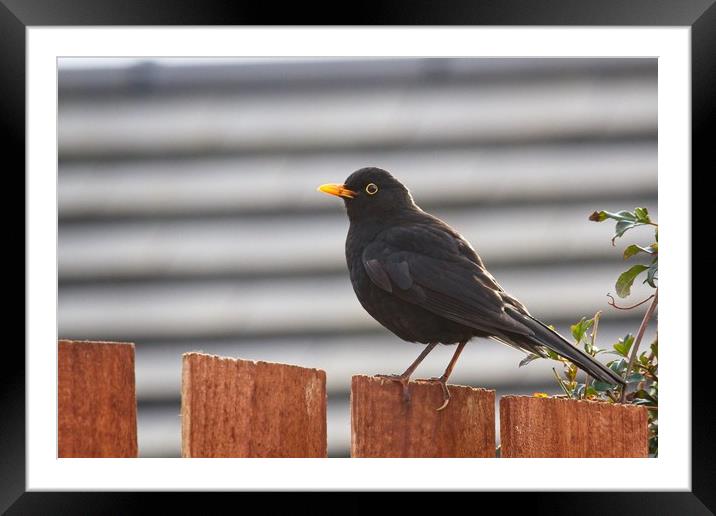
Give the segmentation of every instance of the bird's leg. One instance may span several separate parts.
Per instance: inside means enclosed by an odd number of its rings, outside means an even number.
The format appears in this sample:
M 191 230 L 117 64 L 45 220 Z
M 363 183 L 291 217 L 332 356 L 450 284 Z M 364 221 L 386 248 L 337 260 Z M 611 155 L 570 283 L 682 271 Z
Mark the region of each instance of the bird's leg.
M 442 388 L 444 399 L 443 404 L 436 411 L 440 411 L 446 408 L 449 403 L 451 396 L 447 385 L 447 381 L 452 372 L 461 353 L 467 342 L 466 341 L 458 344 L 457 348 L 446 369 L 442 376 L 438 378 L 430 378 L 429 380 L 438 382 Z
M 408 386 L 410 377 L 418 366 L 433 349 L 438 343 L 429 343 L 413 363 L 400 375 L 375 375 L 378 377 L 385 378 L 393 381 L 397 381 L 401 383 L 403 388 L 403 397 L 406 402 L 410 400 L 409 386 Z

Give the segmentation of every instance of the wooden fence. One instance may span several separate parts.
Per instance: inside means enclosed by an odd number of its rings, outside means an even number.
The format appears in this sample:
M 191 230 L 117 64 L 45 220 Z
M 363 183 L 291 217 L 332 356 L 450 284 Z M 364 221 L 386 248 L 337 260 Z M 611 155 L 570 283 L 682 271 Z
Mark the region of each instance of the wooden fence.
M 226 358 L 190 352 L 183 356 L 182 379 L 182 457 L 327 457 L 326 407 L 326 374 L 320 370 L 288 365 Z M 351 457 L 496 457 L 495 391 L 451 385 L 452 402 L 442 411 L 434 410 L 443 403 L 440 385 L 422 381 L 410 382 L 410 402 L 404 401 L 401 385 L 377 377 L 353 376 L 351 392 Z M 60 340 L 58 346 L 58 457 L 137 457 L 134 344 Z M 643 407 L 551 398 L 507 396 L 500 400 L 501 457 L 648 457 L 647 409 Z
M 58 345 L 58 457 L 137 457 L 136 409 L 134 365 L 134 344 L 120 343 L 59 340 Z
M 288 365 L 225 358 L 197 353 L 188 353 L 183 356 L 182 389 L 182 457 L 327 457 L 326 407 L 326 376 L 324 371 Z

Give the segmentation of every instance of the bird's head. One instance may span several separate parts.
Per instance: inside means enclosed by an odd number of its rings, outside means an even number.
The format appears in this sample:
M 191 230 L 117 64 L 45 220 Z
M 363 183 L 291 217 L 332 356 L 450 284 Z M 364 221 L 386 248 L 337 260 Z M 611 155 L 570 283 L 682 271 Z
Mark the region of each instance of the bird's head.
M 383 217 L 401 210 L 415 208 L 414 201 L 408 189 L 386 170 L 374 167 L 366 167 L 353 172 L 342 184 L 325 184 L 318 187 L 319 191 L 343 198 L 349 218 L 353 220 L 372 217 Z

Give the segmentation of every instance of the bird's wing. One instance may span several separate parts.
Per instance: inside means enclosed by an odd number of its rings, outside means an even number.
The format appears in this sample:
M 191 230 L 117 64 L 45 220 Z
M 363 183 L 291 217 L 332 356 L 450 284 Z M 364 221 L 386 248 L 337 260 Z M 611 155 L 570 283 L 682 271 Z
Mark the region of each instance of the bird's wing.
M 431 225 L 412 224 L 407 227 L 396 227 L 385 230 L 363 250 L 362 261 L 366 271 L 372 282 L 381 289 L 404 300 L 422 307 L 443 317 L 487 333 L 498 334 L 506 332 L 528 335 L 535 334 L 532 329 L 509 316 L 505 311 L 505 294 L 489 273 L 479 264 L 462 255 L 460 251 L 460 239 Z

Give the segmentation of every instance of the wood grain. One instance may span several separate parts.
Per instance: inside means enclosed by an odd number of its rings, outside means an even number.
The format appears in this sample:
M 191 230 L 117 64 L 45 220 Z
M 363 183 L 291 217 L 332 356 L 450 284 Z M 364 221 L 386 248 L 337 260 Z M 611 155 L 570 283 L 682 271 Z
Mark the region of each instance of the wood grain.
M 182 391 L 182 457 L 327 457 L 326 413 L 326 377 L 324 371 L 289 365 L 227 358 L 197 353 L 183 354 Z
M 377 377 L 354 376 L 352 380 L 351 401 L 351 457 L 495 457 L 495 391 L 455 385 L 449 385 L 452 398 L 448 406 L 440 413 L 436 410 L 443 402 L 442 390 L 439 385 L 418 380 L 409 384 L 411 399 L 407 403 L 403 398 L 401 385 L 396 382 Z
M 542 398 L 522 396 L 505 396 L 500 401 L 501 457 L 648 457 L 648 410 L 644 407 L 625 404 L 616 404 L 559 398 Z
M 134 361 L 134 344 L 128 343 L 60 340 L 58 344 L 58 457 L 137 457 L 137 434 Z

